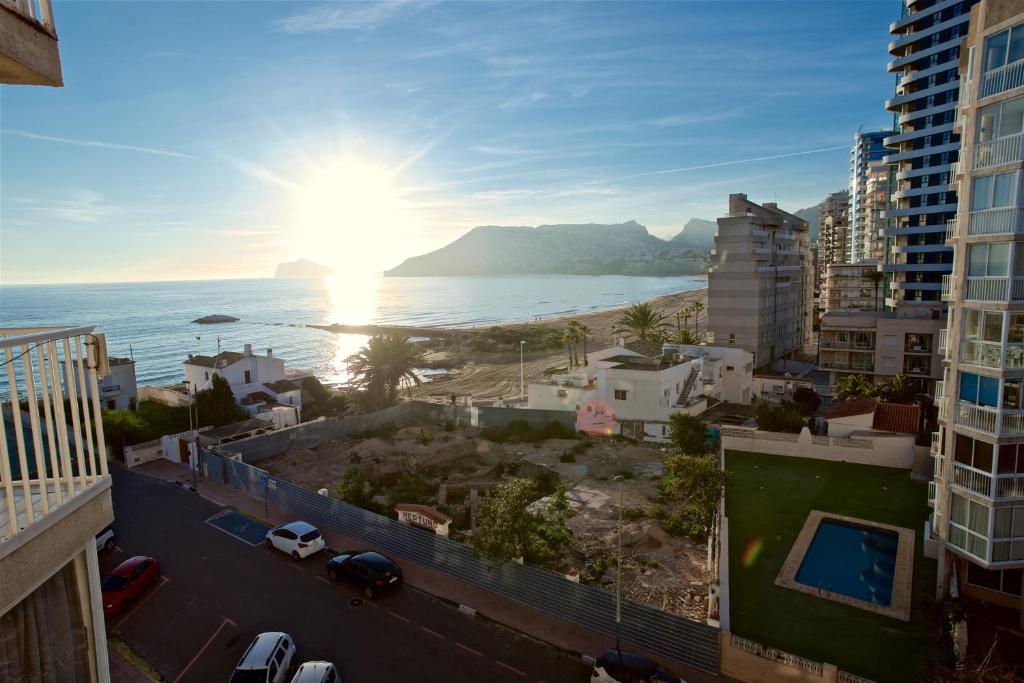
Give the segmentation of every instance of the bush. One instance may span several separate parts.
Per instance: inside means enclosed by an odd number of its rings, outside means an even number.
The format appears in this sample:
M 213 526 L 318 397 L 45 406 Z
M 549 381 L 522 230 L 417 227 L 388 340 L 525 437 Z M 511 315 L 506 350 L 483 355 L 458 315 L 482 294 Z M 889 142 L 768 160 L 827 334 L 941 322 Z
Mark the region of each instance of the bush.
M 570 439 L 578 438 L 578 434 L 558 421 L 553 421 L 540 428 L 535 427 L 525 420 L 512 420 L 504 427 L 488 427 L 481 430 L 480 436 L 487 440 L 498 443 L 538 443 L 544 440 L 553 438 Z
M 707 428 L 699 418 L 682 413 L 675 413 L 670 416 L 671 438 L 672 444 L 680 453 L 688 455 L 698 455 L 708 452 L 709 448 Z
M 758 429 L 773 432 L 800 433 L 808 421 L 793 403 L 785 401 L 777 407 L 764 401 L 757 407 L 756 414 Z
M 807 416 L 815 415 L 820 405 L 821 399 L 813 389 L 809 387 L 798 387 L 793 394 L 793 401 L 798 410 L 803 414 Z
M 432 433 L 425 429 L 421 428 L 418 434 L 416 439 L 419 444 L 424 446 L 428 445 L 432 442 L 434 438 Z
M 627 521 L 633 521 L 644 518 L 647 516 L 645 511 L 641 508 L 630 507 L 632 508 L 623 508 L 622 515 L 623 519 Z
M 575 454 L 571 451 L 564 451 L 559 457 L 559 461 L 562 463 L 575 463 L 576 459 Z

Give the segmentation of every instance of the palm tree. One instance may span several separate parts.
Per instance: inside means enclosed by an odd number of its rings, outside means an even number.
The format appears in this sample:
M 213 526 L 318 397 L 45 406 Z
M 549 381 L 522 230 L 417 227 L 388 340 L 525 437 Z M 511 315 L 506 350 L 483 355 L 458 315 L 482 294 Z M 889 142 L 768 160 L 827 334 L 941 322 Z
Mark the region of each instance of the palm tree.
M 573 370 L 573 349 L 575 340 L 572 332 L 568 328 L 561 333 L 560 340 L 562 344 L 566 347 L 568 355 L 568 371 Z
M 878 297 L 880 285 L 884 279 L 884 273 L 880 270 L 874 269 L 876 270 L 866 270 L 864 273 L 864 277 L 873 283 L 875 291 L 875 302 L 874 309 L 878 311 Z
M 656 340 L 669 324 L 665 316 L 656 310 L 647 302 L 632 305 L 618 322 L 618 325 L 632 331 L 640 340 Z
M 913 402 L 917 392 L 915 386 L 902 374 L 897 374 L 888 380 L 881 390 L 883 400 L 893 403 L 901 403 L 905 404 Z
M 423 364 L 422 352 L 418 346 L 410 341 L 407 335 L 385 335 L 372 336 L 365 346 L 349 358 L 349 371 L 352 383 L 365 392 L 368 405 L 375 409 L 380 409 L 394 404 L 397 400 L 399 388 L 404 384 L 409 387 L 420 384 L 420 380 L 413 370 Z
M 705 309 L 705 305 L 700 301 L 694 301 L 691 305 L 695 318 L 695 324 L 694 331 L 695 335 L 699 338 L 699 319 L 700 315 Z
M 573 334 L 575 343 L 582 339 L 584 356 L 584 366 L 588 365 L 587 356 L 587 334 L 591 332 L 590 328 L 574 318 L 569 321 L 568 326 L 569 331 Z M 579 366 L 578 355 L 577 356 L 577 366 Z
M 836 387 L 837 397 L 841 400 L 855 400 L 877 396 L 880 388 L 862 375 L 856 374 L 842 376 L 836 383 Z
M 695 345 L 698 344 L 698 340 L 695 334 L 688 329 L 680 329 L 675 335 L 673 341 L 679 344 Z

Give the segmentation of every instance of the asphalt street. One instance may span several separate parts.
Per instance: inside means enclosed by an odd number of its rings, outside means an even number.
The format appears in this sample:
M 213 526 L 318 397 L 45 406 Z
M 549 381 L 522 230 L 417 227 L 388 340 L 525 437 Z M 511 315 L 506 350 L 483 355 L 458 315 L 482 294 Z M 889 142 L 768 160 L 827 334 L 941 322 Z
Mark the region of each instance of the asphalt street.
M 100 562 L 104 574 L 131 555 L 151 555 L 161 560 L 162 580 L 121 614 L 107 619 L 108 633 L 118 635 L 173 683 L 226 681 L 247 645 L 261 631 L 286 631 L 296 640 L 299 662 L 320 659 L 334 662 L 347 682 L 494 682 L 509 681 L 584 682 L 591 672 L 577 658 L 481 618 L 461 614 L 455 607 L 408 586 L 372 600 L 364 600 L 356 587 L 328 582 L 324 573 L 328 552 L 296 562 L 261 545 L 254 546 L 205 521 L 221 512 L 222 508 L 175 484 L 115 469 L 113 491 L 117 548 L 109 554 L 101 553 Z

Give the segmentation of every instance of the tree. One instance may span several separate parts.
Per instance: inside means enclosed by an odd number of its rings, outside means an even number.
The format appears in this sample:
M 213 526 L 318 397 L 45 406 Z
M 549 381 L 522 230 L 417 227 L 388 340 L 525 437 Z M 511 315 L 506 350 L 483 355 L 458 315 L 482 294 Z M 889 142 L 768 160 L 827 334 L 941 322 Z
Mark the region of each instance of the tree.
M 227 381 L 218 374 L 213 374 L 209 388 L 199 392 L 195 398 L 196 408 L 198 415 L 198 426 L 220 426 L 247 419 L 250 415 L 237 405 L 233 392 Z
M 519 478 L 508 481 L 496 486 L 493 496 L 483 502 L 480 522 L 471 538 L 472 545 L 486 557 L 497 560 L 508 560 L 519 557 L 524 557 L 533 520 L 527 509 L 535 494 L 535 486 L 531 480 Z
M 147 426 L 141 416 L 134 412 L 123 410 L 108 410 L 104 408 L 100 411 L 106 443 L 111 445 L 117 455 L 123 454 L 124 447 L 145 441 Z
M 723 490 L 729 478 L 728 474 L 720 469 L 717 456 L 710 454 L 697 456 L 669 455 L 664 458 L 665 473 L 659 485 L 661 492 L 666 503 L 673 507 L 669 512 L 664 527 L 671 533 L 686 535 L 700 539 L 706 538 L 714 522 Z
M 794 390 L 793 395 L 793 401 L 799 410 L 805 415 L 809 416 L 815 414 L 820 405 L 821 399 L 811 387 L 801 386 Z
M 431 490 L 430 484 L 421 474 L 408 473 L 403 473 L 388 495 L 388 506 L 392 511 L 398 503 L 427 504 Z
M 561 333 L 560 339 L 562 344 L 566 348 L 568 356 L 568 363 L 567 368 L 569 372 L 574 368 L 573 361 L 573 357 L 574 337 L 572 332 L 568 328 Z
M 908 404 L 914 401 L 916 393 L 916 387 L 902 374 L 897 374 L 888 380 L 881 388 L 881 395 L 883 400 L 887 402 Z
M 684 328 L 677 331 L 674 336 L 673 341 L 679 344 L 695 345 L 698 344 L 698 338 L 689 330 Z
M 423 364 L 422 352 L 418 346 L 410 341 L 406 335 L 385 335 L 372 336 L 365 346 L 348 359 L 352 382 L 363 392 L 367 406 L 372 409 L 377 410 L 396 404 L 399 388 L 403 385 L 418 385 L 420 380 L 413 370 Z
M 347 412 L 349 405 L 348 397 L 341 393 L 333 393 L 314 376 L 306 376 L 302 381 L 303 402 L 302 409 L 304 419 L 313 419 L 321 416 L 330 417 L 341 417 Z
M 365 509 L 372 510 L 376 507 L 373 502 L 373 491 L 365 468 L 359 464 L 350 464 L 344 471 L 340 480 L 335 488 L 335 495 L 342 500 L 350 504 Z
M 662 333 L 669 324 L 663 313 L 657 312 L 648 302 L 632 305 L 623 315 L 617 324 L 631 331 L 641 340 L 655 340 L 661 338 Z
M 884 279 L 884 274 L 880 269 L 864 270 L 864 277 L 869 280 L 873 284 L 875 292 L 875 300 L 874 309 L 878 311 L 878 297 L 880 285 Z
M 708 452 L 708 437 L 706 428 L 699 418 L 683 413 L 673 413 L 670 417 L 671 442 L 679 454 L 697 456 Z
M 792 402 L 784 402 L 780 405 L 776 406 L 766 401 L 762 401 L 757 407 L 756 416 L 759 430 L 774 432 L 795 433 L 800 433 L 806 424 L 806 419 Z
M 563 551 L 569 544 L 572 538 L 572 534 L 566 523 L 573 513 L 568 501 L 564 482 L 559 481 L 548 503 L 545 516 L 534 516 L 531 532 L 528 537 L 525 558 L 529 563 L 543 566 L 557 564 Z
M 568 324 L 568 330 L 572 333 L 575 343 L 582 339 L 583 345 L 584 360 L 583 365 L 588 365 L 587 356 L 587 334 L 591 332 L 590 328 L 573 317 Z M 576 361 L 579 367 L 578 355 Z
M 854 400 L 873 397 L 878 395 L 880 388 L 864 376 L 857 374 L 853 374 L 840 377 L 836 384 L 837 397 L 841 400 Z
M 699 338 L 699 321 L 700 315 L 705 309 L 704 303 L 700 301 L 694 301 L 691 305 L 695 319 L 694 332 L 695 336 Z

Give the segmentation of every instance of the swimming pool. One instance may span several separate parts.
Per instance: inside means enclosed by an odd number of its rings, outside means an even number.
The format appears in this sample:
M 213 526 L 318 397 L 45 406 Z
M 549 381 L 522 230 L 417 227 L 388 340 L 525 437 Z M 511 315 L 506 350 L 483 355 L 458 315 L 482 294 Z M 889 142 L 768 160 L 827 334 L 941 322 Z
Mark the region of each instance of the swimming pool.
M 796 582 L 823 593 L 836 593 L 884 607 L 890 606 L 892 599 L 899 535 L 894 531 L 826 518 L 821 521 L 795 576 Z

